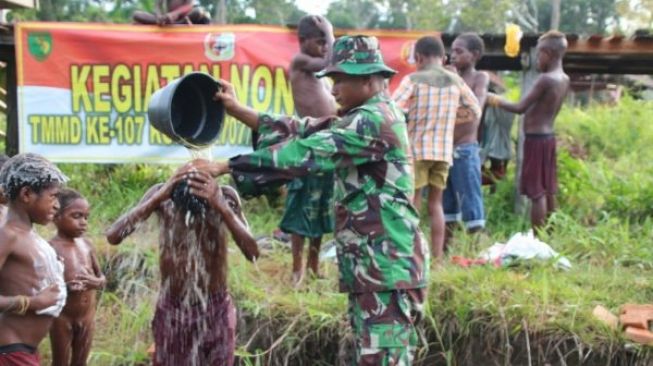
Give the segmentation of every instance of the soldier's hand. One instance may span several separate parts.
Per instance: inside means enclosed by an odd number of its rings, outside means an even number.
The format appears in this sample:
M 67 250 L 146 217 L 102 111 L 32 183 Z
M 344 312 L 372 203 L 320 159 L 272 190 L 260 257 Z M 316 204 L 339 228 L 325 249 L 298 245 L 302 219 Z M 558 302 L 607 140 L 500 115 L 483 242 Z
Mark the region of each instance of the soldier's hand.
M 44 309 L 54 305 L 57 303 L 59 292 L 58 286 L 55 284 L 53 284 L 43 290 L 36 295 L 30 298 L 30 305 L 28 309 L 36 311 Z
M 214 100 L 222 103 L 227 113 L 231 114 L 232 111 L 240 106 L 234 91 L 233 85 L 225 80 L 221 79 L 219 82 L 219 87 L 213 98 Z
M 199 171 L 208 173 L 211 177 L 217 177 L 225 174 L 229 172 L 228 162 L 214 162 L 203 159 L 196 159 L 188 163 L 193 167 L 195 171 Z

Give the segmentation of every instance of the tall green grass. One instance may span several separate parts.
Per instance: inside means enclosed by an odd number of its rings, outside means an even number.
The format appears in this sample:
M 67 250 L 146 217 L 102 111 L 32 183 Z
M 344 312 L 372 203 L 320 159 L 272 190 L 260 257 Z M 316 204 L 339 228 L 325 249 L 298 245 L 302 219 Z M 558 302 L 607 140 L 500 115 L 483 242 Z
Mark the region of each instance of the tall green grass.
M 653 364 L 651 348 L 634 345 L 592 318 L 591 311 L 599 303 L 616 313 L 623 303 L 650 303 L 653 298 L 653 204 L 653 125 L 653 103 L 624 99 L 617 107 L 593 106 L 585 109 L 563 108 L 556 123 L 559 146 L 558 160 L 560 209 L 550 220 L 550 232 L 541 238 L 573 262 L 570 271 L 558 271 L 548 263 L 510 268 L 479 267 L 461 268 L 446 262 L 433 269 L 423 333 L 424 344 L 419 353 L 425 364 L 526 364 L 529 357 L 533 364 Z M 290 253 L 282 246 L 267 250 L 255 265 L 245 261 L 233 244 L 230 249 L 229 285 L 240 313 L 238 351 L 240 365 L 297 364 L 334 365 L 346 358 L 345 346 L 349 340 L 345 316 L 346 296 L 337 292 L 337 268 L 333 262 L 322 263 L 324 279 L 310 279 L 297 289 L 290 285 Z M 169 177 L 172 166 L 125 165 L 103 166 L 65 164 L 61 167 L 71 178 L 70 184 L 88 196 L 93 206 L 91 232 L 110 282 L 98 306 L 96 340 L 91 357 L 92 365 L 133 365 L 145 363 L 151 338 L 149 328 L 158 286 L 157 271 L 156 223 L 152 221 L 119 247 L 108 247 L 101 234 L 105 227 L 125 210 L 135 205 L 148 187 Z M 476 236 L 457 231 L 449 254 L 472 257 L 495 242 L 504 242 L 515 232 L 529 230 L 529 218 L 513 213 L 514 173 L 511 169 L 508 178 L 498 184 L 495 194 L 486 194 L 487 232 Z M 263 197 L 244 202 L 246 214 L 255 236 L 270 235 L 281 217 L 283 199 L 273 203 Z M 41 348 L 47 359 L 48 345 Z

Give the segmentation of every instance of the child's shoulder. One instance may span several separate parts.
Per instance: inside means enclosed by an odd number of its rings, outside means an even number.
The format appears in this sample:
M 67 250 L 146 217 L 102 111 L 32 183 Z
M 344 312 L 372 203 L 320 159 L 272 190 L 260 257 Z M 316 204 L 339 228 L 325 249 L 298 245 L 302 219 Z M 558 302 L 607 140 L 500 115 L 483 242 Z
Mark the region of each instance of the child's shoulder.
M 474 75 L 474 80 L 477 82 L 489 82 L 490 77 L 488 72 L 480 70 L 477 70 Z
M 79 238 L 81 243 L 82 244 L 89 248 L 89 249 L 93 249 L 93 242 L 88 238 L 84 236 Z
M 51 246 L 57 250 L 63 249 L 67 247 L 65 244 L 66 244 L 66 240 L 59 237 L 59 236 L 55 236 L 48 240 L 48 242 Z
M 6 246 L 12 245 L 20 239 L 21 237 L 20 233 L 10 224 L 5 223 L 0 226 L 0 241 Z
M 419 70 L 409 75 L 409 76 L 413 82 L 427 84 L 433 87 L 444 88 L 452 86 L 459 86 L 465 83 L 464 81 L 460 76 L 453 72 L 445 69 L 444 67 L 435 67 L 423 70 Z

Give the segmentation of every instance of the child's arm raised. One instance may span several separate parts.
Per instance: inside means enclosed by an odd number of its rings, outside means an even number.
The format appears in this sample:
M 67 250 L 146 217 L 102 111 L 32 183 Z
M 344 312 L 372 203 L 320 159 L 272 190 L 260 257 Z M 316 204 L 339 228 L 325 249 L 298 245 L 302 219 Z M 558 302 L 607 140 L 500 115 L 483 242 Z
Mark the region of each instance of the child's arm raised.
M 552 87 L 552 80 L 548 77 L 540 75 L 536 80 L 532 88 L 526 96 L 517 103 L 509 102 L 493 94 L 488 94 L 488 105 L 501 108 L 512 113 L 523 114 L 539 100 L 548 88 Z
M 334 42 L 333 29 L 330 23 L 323 18 L 322 17 L 314 16 L 314 22 L 318 29 L 324 34 L 324 38 L 319 39 L 318 42 L 322 42 L 320 46 L 326 46 L 326 54 L 322 57 L 314 57 L 301 52 L 295 55 L 291 62 L 290 67 L 291 70 L 297 70 L 309 73 L 314 73 L 322 70 L 327 67 L 332 57 L 333 47 Z
M 105 234 L 108 242 L 114 245 L 120 244 L 123 240 L 133 232 L 140 223 L 146 220 L 154 211 L 158 209 L 160 205 L 165 199 L 162 190 L 164 184 L 156 184 L 147 191 L 137 206 L 124 214 L 117 220 L 106 230 Z
M 188 172 L 195 168 L 187 164 L 178 169 L 166 183 L 153 186 L 147 191 L 137 206 L 124 214 L 109 227 L 105 233 L 108 243 L 115 245 L 119 244 L 136 229 L 137 225 L 148 219 L 151 214 L 158 209 L 165 200 L 169 198 L 176 184 L 187 177 Z
M 259 252 L 257 244 L 250 232 L 247 222 L 242 212 L 240 200 L 237 193 L 233 188 L 226 186 L 220 187 L 207 172 L 193 173 L 189 180 L 190 193 L 199 197 L 206 199 L 213 208 L 220 213 L 224 222 L 231 233 L 232 237 L 247 259 L 252 261 L 259 256 Z

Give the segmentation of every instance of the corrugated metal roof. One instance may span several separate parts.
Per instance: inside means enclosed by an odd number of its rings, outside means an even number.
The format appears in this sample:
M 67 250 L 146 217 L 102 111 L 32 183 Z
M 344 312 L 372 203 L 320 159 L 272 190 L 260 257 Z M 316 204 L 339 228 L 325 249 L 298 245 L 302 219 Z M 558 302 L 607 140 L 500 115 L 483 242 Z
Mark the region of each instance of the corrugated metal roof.
M 581 36 L 574 34 L 566 35 L 569 45 L 567 53 L 563 60 L 563 65 L 566 71 L 570 73 L 627 74 L 653 74 L 653 35 L 645 31 L 639 31 L 629 37 L 622 35 L 605 36 L 601 35 Z M 521 57 L 511 58 L 504 54 L 505 34 L 482 34 L 486 49 L 486 53 L 478 65 L 478 69 L 495 70 L 519 70 L 523 69 Z M 522 53 L 536 46 L 540 34 L 527 34 L 522 37 L 520 44 Z M 448 48 L 457 35 L 444 33 L 441 38 Z

